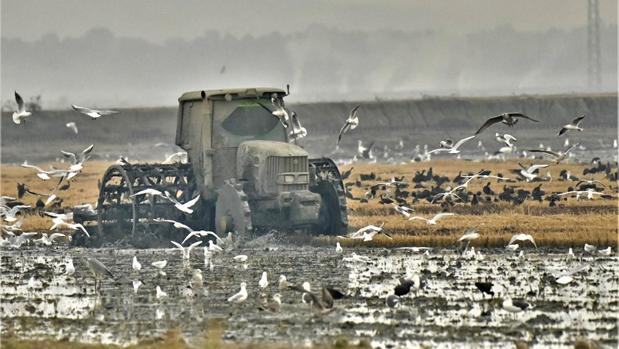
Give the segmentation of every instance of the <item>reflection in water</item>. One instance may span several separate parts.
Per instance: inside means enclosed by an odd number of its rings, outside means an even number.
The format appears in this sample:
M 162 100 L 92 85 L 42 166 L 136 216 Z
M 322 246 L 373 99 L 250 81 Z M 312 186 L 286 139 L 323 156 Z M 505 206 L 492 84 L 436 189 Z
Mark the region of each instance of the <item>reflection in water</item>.
M 434 347 L 452 347 L 461 342 L 478 347 L 506 347 L 515 339 L 523 339 L 548 346 L 567 347 L 580 335 L 610 343 L 616 341 L 618 297 L 617 257 L 592 257 L 582 262 L 565 260 L 562 255 L 537 252 L 525 255 L 524 260 L 502 254 L 471 255 L 468 259 L 460 258 L 449 251 L 437 251 L 426 255 L 379 249 L 349 249 L 343 254 L 336 254 L 333 248 L 280 246 L 271 249 L 263 247 L 240 249 L 212 256 L 206 263 L 201 249 L 196 249 L 189 261 L 183 261 L 177 250 L 40 250 L 4 251 L 0 261 L 0 289 L 3 335 L 10 333 L 25 338 L 49 337 L 86 342 L 127 345 L 141 340 L 161 336 L 170 328 L 179 329 L 189 341 L 198 338 L 205 329 L 207 319 L 216 317 L 229 319 L 225 338 L 237 341 L 275 341 L 295 344 L 327 341 L 341 335 L 353 339 L 368 339 L 374 346 L 417 347 L 422 344 Z M 336 303 L 336 310 L 320 317 L 300 301 L 300 294 L 289 290 L 279 290 L 276 281 L 279 275 L 285 275 L 291 284 L 309 281 L 314 291 L 323 286 L 332 286 L 343 290 L 349 297 Z M 488 278 L 495 282 L 497 297 L 525 298 L 534 308 L 518 314 L 509 313 L 475 289 L 474 282 Z M 575 274 L 573 282 L 559 289 L 540 282 L 542 274 L 549 268 L 573 269 L 591 263 L 585 272 Z M 88 253 L 102 262 L 114 273 L 115 279 L 104 279 L 100 290 L 95 292 L 94 279 L 78 257 L 82 253 Z M 402 278 L 417 280 L 410 294 L 401 298 L 399 307 L 389 309 L 384 302 Z M 277 292 L 282 294 L 282 310 L 277 313 L 258 311 L 261 301 Z M 240 282 L 247 282 L 248 299 L 243 305 L 231 306 L 225 299 L 237 292 Z M 270 284 L 264 291 L 257 284 L 263 271 L 267 271 Z M 136 272 L 131 269 L 133 255 L 138 256 L 143 269 Z M 161 260 L 169 261 L 162 273 L 150 263 Z M 232 257 L 239 254 L 249 255 L 246 263 L 233 262 Z M 75 274 L 67 275 L 66 266 L 70 259 L 74 260 Z M 157 285 L 168 297 L 156 298 Z M 134 281 L 140 281 L 143 285 L 134 293 Z

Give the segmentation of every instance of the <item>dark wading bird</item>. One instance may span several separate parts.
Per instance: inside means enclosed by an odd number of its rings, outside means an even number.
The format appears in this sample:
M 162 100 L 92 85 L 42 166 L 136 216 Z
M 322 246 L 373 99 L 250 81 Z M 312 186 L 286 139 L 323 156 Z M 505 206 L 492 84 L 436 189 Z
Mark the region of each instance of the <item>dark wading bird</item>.
M 512 127 L 518 122 L 518 118 L 522 118 L 530 120 L 535 122 L 539 122 L 539 120 L 536 120 L 528 116 L 521 113 L 503 113 L 503 114 L 493 117 L 487 120 L 480 128 L 475 134 L 476 135 L 480 133 L 487 128 L 493 124 L 501 122 L 511 127 Z

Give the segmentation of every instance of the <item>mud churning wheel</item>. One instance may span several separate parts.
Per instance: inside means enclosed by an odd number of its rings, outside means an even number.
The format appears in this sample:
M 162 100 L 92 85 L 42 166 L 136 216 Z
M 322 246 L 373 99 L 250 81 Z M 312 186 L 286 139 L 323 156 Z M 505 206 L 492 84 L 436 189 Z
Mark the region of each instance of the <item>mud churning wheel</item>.
M 251 213 L 246 194 L 242 191 L 242 184 L 233 179 L 225 180 L 224 184 L 217 192 L 217 200 L 215 210 L 216 233 L 221 236 L 231 232 L 235 232 L 241 235 L 244 235 L 252 231 Z
M 184 202 L 188 201 L 197 195 L 196 186 L 192 179 L 191 165 L 183 164 L 156 165 L 144 164 L 131 165 L 112 165 L 106 172 L 102 181 L 97 206 L 98 238 L 108 241 L 114 241 L 130 236 L 137 239 L 142 232 L 149 236 L 156 235 L 161 238 L 171 234 L 170 224 L 154 221 L 158 218 L 185 221 L 191 218 L 175 208 L 173 203 L 164 198 L 147 194 L 134 196 L 134 194 L 149 188 L 168 193 L 179 201 Z M 200 208 L 198 203 L 194 208 Z

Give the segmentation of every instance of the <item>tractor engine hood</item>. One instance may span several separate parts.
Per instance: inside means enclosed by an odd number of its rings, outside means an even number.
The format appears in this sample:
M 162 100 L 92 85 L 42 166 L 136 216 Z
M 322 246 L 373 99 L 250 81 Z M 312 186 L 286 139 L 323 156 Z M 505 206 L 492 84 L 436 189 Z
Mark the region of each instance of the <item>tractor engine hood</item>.
M 241 142 L 237 151 L 237 174 L 240 179 L 246 181 L 245 189 L 248 195 L 257 194 L 275 194 L 282 191 L 291 191 L 307 189 L 309 184 L 308 163 L 308 153 L 300 147 L 293 144 L 282 142 L 258 140 Z

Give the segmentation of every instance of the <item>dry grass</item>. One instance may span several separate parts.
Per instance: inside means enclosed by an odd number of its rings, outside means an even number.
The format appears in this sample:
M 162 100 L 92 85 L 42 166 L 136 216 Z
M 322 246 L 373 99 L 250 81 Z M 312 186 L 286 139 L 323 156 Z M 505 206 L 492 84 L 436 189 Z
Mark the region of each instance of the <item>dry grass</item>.
M 144 341 L 136 345 L 132 345 L 124 348 L 129 349 L 188 349 L 192 348 L 217 349 L 278 349 L 291 348 L 287 343 L 240 343 L 226 342 L 222 340 L 226 327 L 226 321 L 219 319 L 211 319 L 208 324 L 208 330 L 204 332 L 203 337 L 198 340 L 198 345 L 191 345 L 187 344 L 178 330 L 171 330 L 167 332 L 163 338 Z M 1 338 L 2 348 L 13 349 L 37 349 L 44 348 L 67 349 L 105 349 L 122 348 L 115 345 L 89 344 L 74 342 L 51 340 L 22 340 L 12 337 Z M 323 349 L 337 349 L 370 348 L 367 342 L 362 341 L 357 345 L 351 345 L 345 339 L 339 338 L 332 343 L 326 344 L 317 343 L 312 348 Z
M 409 221 L 396 213 L 390 205 L 381 205 L 375 200 L 365 203 L 348 199 L 350 229 L 354 230 L 366 225 L 385 222 L 385 229 L 395 235 L 395 240 L 377 239 L 369 245 L 387 246 L 418 245 L 443 246 L 451 245 L 468 228 L 479 226 L 483 237 L 474 242 L 480 246 L 503 246 L 514 233 L 531 233 L 540 245 L 559 246 L 580 246 L 585 243 L 616 246 L 618 241 L 617 200 L 580 200 L 570 199 L 560 203 L 559 207 L 549 208 L 547 202 L 526 201 L 523 205 L 515 207 L 508 203 L 483 204 L 476 207 L 456 205 L 453 210 L 458 216 L 445 218 L 435 226 L 426 225 L 424 221 Z M 465 173 L 478 171 L 482 169 L 493 169 L 493 174 L 501 173 L 510 178 L 510 170 L 518 167 L 516 162 L 486 162 L 437 160 L 431 162 L 400 165 L 355 164 L 353 173 L 347 181 L 355 181 L 361 173 L 374 172 L 380 180 L 364 182 L 361 188 L 354 186 L 351 193 L 357 198 L 365 193 L 366 187 L 381 180 L 385 181 L 394 176 L 404 176 L 409 183 L 415 172 L 432 167 L 435 174 L 452 178 L 461 170 Z M 63 200 L 63 207 L 71 207 L 78 204 L 88 203 L 95 204 L 98 196 L 97 183 L 110 163 L 93 161 L 87 163 L 82 173 L 75 177 L 69 190 L 57 193 Z M 15 182 L 26 182 L 34 192 L 49 192 L 56 183 L 52 181 L 44 181 L 35 176 L 34 170 L 14 166 L 1 165 L 1 194 L 15 196 Z M 562 164 L 548 168 L 555 179 L 541 186 L 547 193 L 564 191 L 577 183 L 558 181 L 558 175 L 561 169 L 567 169 L 574 175 L 581 176 L 584 164 Z M 24 230 L 47 230 L 50 225 L 50 218 L 30 216 L 24 222 Z M 505 184 L 490 180 L 472 181 L 469 190 L 477 192 L 489 181 L 494 192 L 500 192 Z M 429 216 L 439 211 L 441 207 L 424 202 L 414 206 L 417 215 Z M 617 183 L 609 182 L 601 173 L 593 177 L 606 184 L 608 193 L 616 192 Z M 517 182 L 509 185 L 531 191 L 538 183 Z M 28 195 L 22 200 L 28 204 L 34 205 L 36 197 Z M 354 245 L 359 241 L 342 241 L 344 245 Z M 318 238 L 318 242 L 333 242 L 328 238 Z

